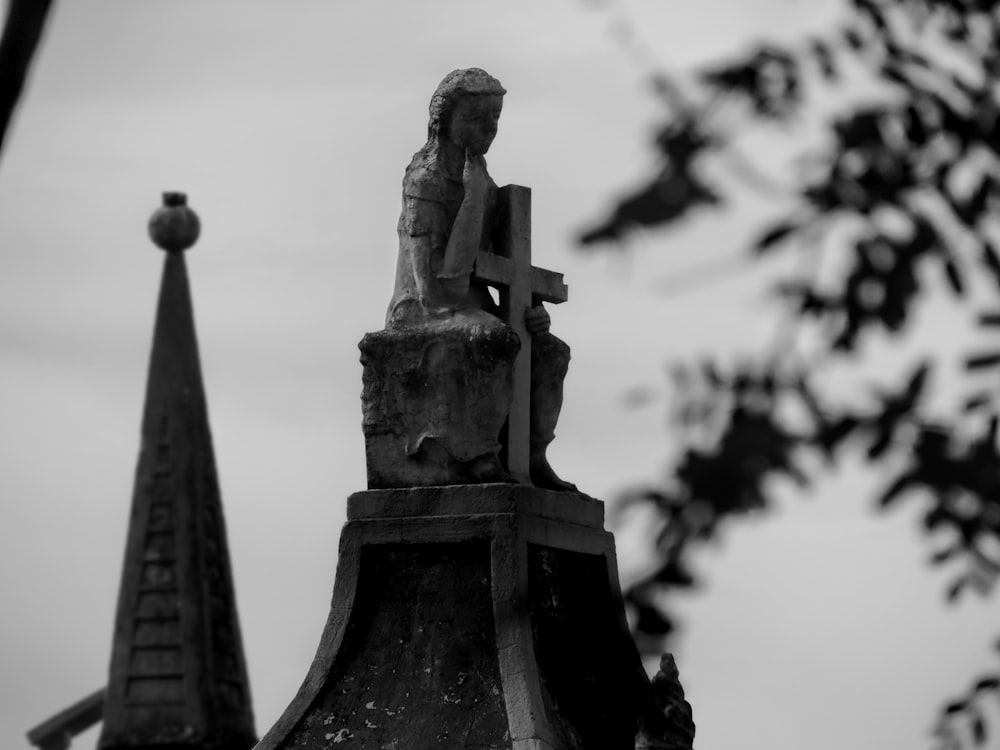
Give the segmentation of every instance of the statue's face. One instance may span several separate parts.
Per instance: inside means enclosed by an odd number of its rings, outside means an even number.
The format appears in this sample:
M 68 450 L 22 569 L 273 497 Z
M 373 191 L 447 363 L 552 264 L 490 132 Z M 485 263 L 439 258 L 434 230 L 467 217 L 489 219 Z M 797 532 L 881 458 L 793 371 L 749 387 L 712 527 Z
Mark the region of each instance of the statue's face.
M 474 95 L 463 97 L 454 108 L 447 122 L 447 138 L 472 155 L 481 155 L 487 152 L 496 135 L 498 122 L 502 107 L 502 95 Z

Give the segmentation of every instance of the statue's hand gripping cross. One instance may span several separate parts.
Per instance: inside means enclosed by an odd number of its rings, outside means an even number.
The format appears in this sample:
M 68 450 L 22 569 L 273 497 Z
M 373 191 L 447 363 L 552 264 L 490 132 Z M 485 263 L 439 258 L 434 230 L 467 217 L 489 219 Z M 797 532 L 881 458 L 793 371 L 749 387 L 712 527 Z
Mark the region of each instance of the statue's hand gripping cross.
M 494 253 L 479 252 L 473 273 L 473 279 L 497 288 L 500 296 L 501 317 L 518 335 L 521 345 L 514 364 L 512 401 L 509 415 L 506 442 L 508 471 L 515 480 L 523 484 L 530 484 L 529 457 L 530 446 L 531 338 L 524 321 L 526 311 L 539 302 L 562 303 L 569 298 L 562 274 L 531 266 L 531 237 L 530 188 L 510 184 L 500 190 L 501 214 L 504 218 Z

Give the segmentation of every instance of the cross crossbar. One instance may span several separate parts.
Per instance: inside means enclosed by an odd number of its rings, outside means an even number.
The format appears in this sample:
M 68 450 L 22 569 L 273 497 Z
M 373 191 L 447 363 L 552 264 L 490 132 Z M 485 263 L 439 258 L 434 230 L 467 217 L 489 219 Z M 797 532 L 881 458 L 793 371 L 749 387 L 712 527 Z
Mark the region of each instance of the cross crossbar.
M 561 303 L 566 301 L 568 296 L 568 288 L 562 279 L 564 274 L 537 267 L 530 267 L 530 285 L 534 304 L 541 302 Z M 506 286 L 516 275 L 511 259 L 492 253 L 480 252 L 477 256 L 474 274 L 476 279 L 495 286 Z

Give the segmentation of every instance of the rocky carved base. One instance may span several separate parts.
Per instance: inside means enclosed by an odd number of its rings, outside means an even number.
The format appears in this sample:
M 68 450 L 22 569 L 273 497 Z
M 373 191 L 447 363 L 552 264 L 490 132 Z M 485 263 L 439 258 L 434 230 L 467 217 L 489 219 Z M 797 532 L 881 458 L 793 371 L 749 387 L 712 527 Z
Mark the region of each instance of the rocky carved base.
M 512 364 L 520 345 L 516 334 L 501 322 L 469 324 L 456 318 L 455 324 L 423 328 L 392 329 L 367 334 L 360 343 L 364 368 L 362 402 L 368 478 L 370 489 L 505 481 L 508 477 L 500 461 L 499 437 L 511 404 Z
M 603 503 L 578 493 L 559 493 L 505 483 L 360 492 L 350 499 L 331 611 L 315 660 L 298 695 L 256 749 L 303 748 L 429 748 L 532 750 L 633 750 L 652 727 L 651 714 L 662 714 L 626 628 L 619 594 L 612 536 L 603 530 Z M 689 746 L 656 744 L 676 750 L 689 750 Z

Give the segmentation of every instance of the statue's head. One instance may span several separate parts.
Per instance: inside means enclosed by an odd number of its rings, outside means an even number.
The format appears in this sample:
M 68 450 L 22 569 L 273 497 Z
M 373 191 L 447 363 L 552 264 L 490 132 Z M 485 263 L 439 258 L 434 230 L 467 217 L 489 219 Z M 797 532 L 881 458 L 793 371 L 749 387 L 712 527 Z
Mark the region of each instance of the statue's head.
M 498 80 L 479 68 L 453 70 L 443 79 L 432 96 L 429 108 L 428 138 L 433 141 L 441 134 L 459 103 L 465 98 L 486 96 L 501 98 L 506 92 Z

